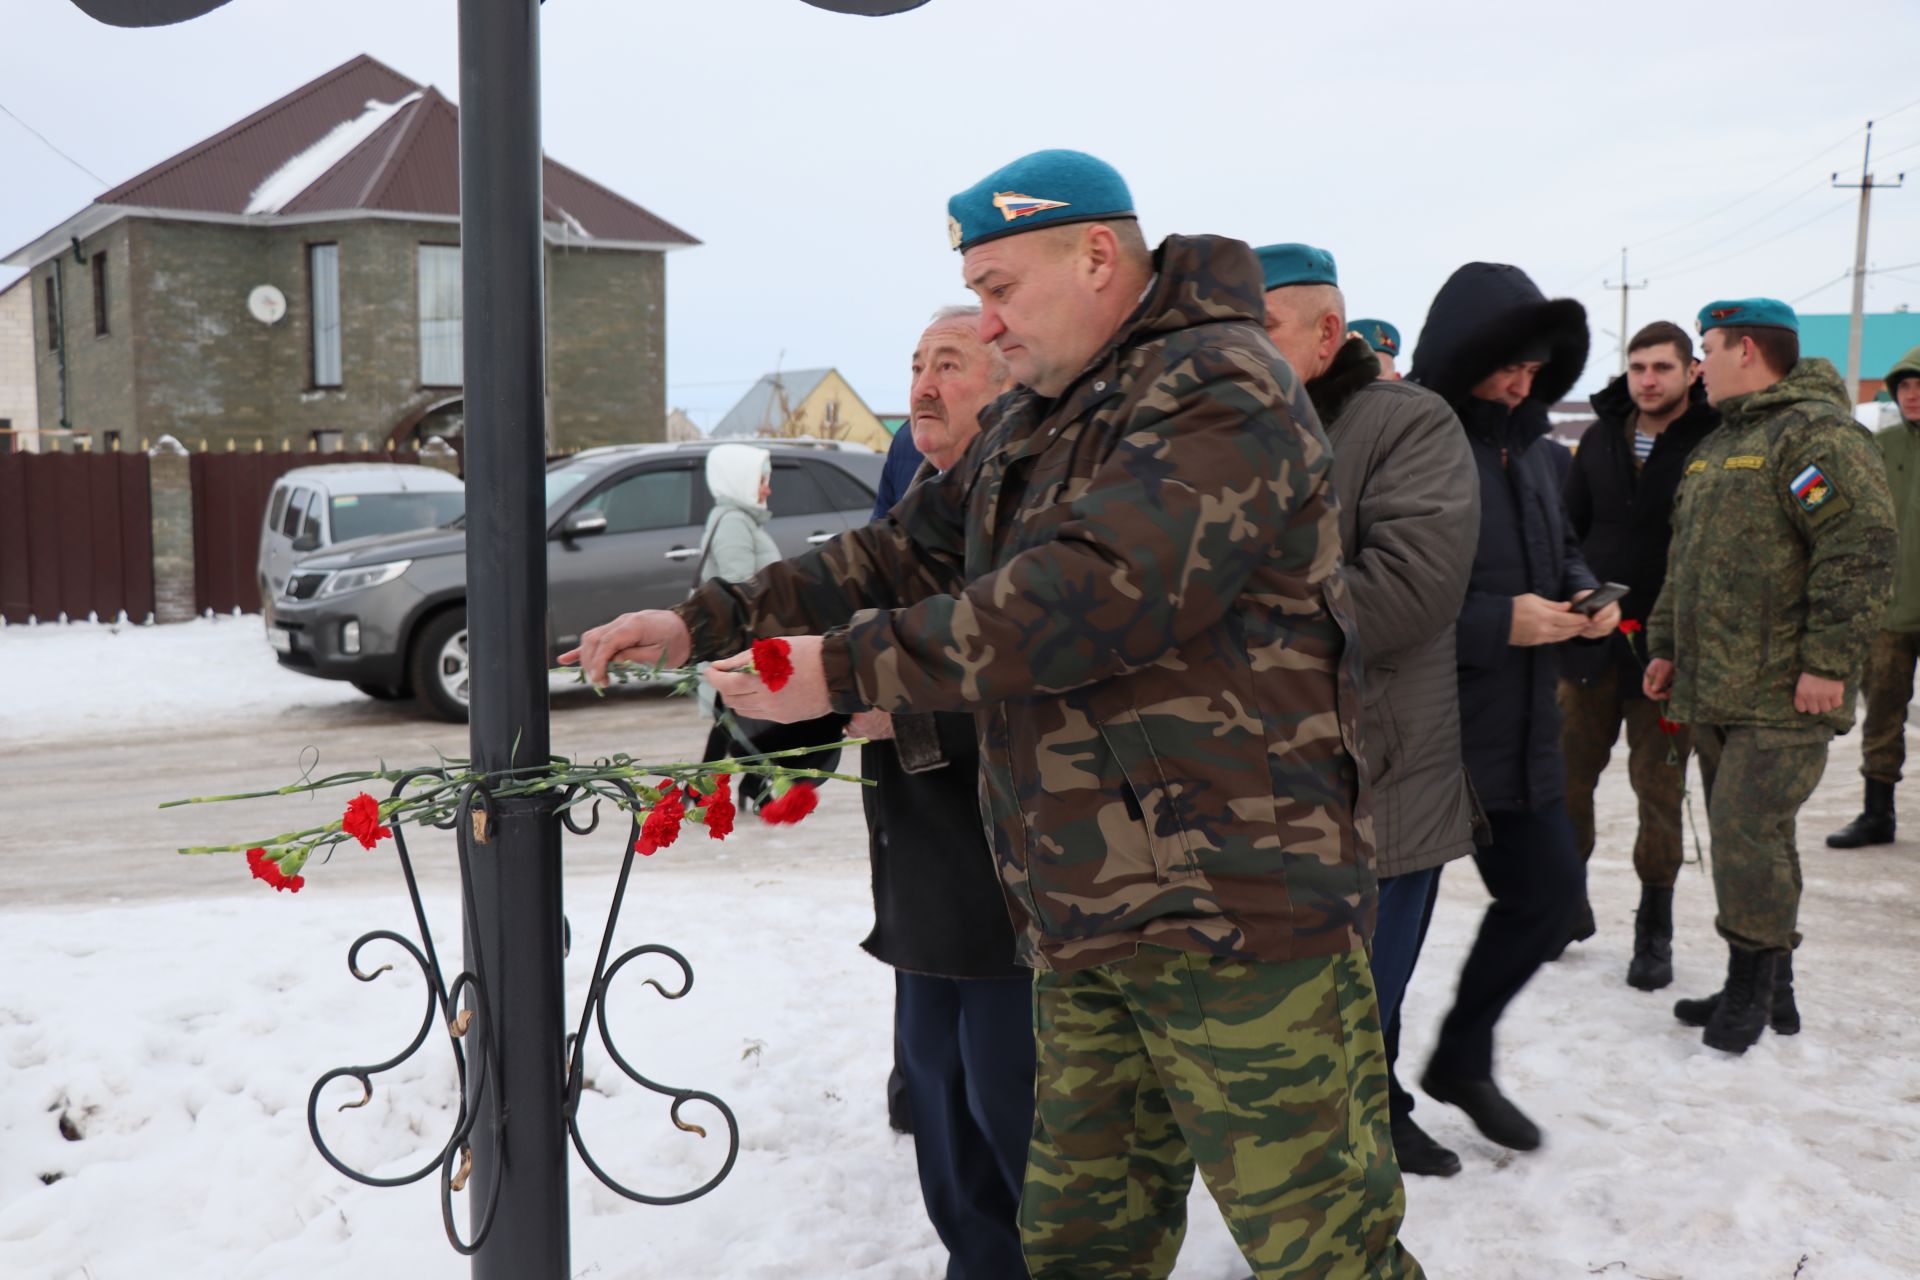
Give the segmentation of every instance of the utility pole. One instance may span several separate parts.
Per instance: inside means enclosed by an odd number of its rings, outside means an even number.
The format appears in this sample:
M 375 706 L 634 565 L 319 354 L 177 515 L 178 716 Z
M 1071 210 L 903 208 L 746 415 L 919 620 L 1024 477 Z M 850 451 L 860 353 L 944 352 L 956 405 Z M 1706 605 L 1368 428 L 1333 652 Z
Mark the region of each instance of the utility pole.
M 1620 296 L 1620 314 L 1618 334 L 1619 371 L 1624 373 L 1627 367 L 1630 336 L 1628 325 L 1629 297 L 1630 290 L 1647 288 L 1649 282 L 1643 279 L 1638 285 L 1630 283 L 1627 270 L 1628 250 L 1624 245 L 1621 250 L 1621 280 L 1618 285 L 1604 284 L 1607 289 L 1618 289 Z
M 1831 176 L 1835 188 L 1858 188 L 1860 195 L 1853 274 L 1852 302 L 1849 334 L 1846 381 L 1850 404 L 1858 404 L 1864 325 L 1864 291 L 1871 194 L 1876 186 L 1897 188 L 1903 185 L 1904 173 L 1898 174 L 1895 181 L 1876 183 L 1870 170 L 1872 121 L 1867 121 L 1860 182 L 1856 183 L 1840 183 L 1836 172 Z

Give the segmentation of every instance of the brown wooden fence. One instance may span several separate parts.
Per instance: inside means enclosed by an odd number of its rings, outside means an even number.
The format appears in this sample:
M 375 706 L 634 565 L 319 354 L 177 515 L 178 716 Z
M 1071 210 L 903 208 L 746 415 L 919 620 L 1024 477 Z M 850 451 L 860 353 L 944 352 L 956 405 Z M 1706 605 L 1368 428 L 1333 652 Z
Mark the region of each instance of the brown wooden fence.
M 261 527 L 273 484 L 280 476 L 297 467 L 331 463 L 372 462 L 418 462 L 417 452 L 349 452 L 321 454 L 284 452 L 193 453 L 190 461 L 194 519 L 196 612 L 257 612 L 261 609 L 256 577 Z
M 107 622 L 124 612 L 135 623 L 147 621 L 155 606 L 147 456 L 142 453 L 0 453 L 0 613 L 11 623 L 87 620 L 90 615 Z

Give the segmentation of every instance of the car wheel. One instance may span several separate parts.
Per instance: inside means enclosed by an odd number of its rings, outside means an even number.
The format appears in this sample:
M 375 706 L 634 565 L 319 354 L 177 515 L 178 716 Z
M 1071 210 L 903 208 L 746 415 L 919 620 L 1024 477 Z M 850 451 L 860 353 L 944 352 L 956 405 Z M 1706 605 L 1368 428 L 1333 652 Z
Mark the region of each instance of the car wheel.
M 434 616 L 417 634 L 413 644 L 410 666 L 410 681 L 415 694 L 435 715 L 452 722 L 463 722 L 468 719 L 469 691 L 468 631 L 465 607 L 457 607 Z
M 406 698 L 408 693 L 407 689 L 360 681 L 352 681 L 353 687 L 368 697 L 381 701 L 393 701 Z

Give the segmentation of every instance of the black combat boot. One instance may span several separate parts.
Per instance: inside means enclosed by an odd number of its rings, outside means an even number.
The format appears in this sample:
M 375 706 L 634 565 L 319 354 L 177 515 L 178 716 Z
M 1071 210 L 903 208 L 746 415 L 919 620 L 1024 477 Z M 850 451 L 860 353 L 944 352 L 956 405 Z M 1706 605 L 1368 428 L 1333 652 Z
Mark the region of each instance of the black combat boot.
M 1793 1035 L 1801 1031 L 1801 1022 L 1796 1003 L 1793 984 L 1792 957 L 1790 952 L 1780 952 L 1776 966 L 1769 1028 L 1779 1035 Z M 1706 1027 L 1721 1000 L 1722 993 L 1716 992 L 1704 998 L 1679 1000 L 1674 1007 L 1675 1017 L 1685 1025 L 1692 1027 Z
M 1896 830 L 1893 783 L 1867 779 L 1865 785 L 1865 806 L 1863 812 L 1847 825 L 1826 838 L 1827 847 L 1848 849 L 1894 843 Z
M 1728 975 L 1719 1000 L 1704 1029 L 1703 1042 L 1710 1047 L 1734 1054 L 1742 1054 L 1759 1039 L 1771 1017 L 1776 959 L 1784 952 L 1774 949 L 1752 950 L 1730 947 Z
M 1655 991 L 1670 985 L 1673 979 L 1672 954 L 1672 915 L 1673 889 L 1643 886 L 1640 905 L 1636 915 L 1634 952 L 1628 968 L 1626 981 L 1631 986 L 1642 991 Z
M 1460 1173 L 1462 1165 L 1458 1155 L 1440 1144 L 1417 1125 L 1410 1116 L 1395 1116 L 1390 1119 L 1390 1131 L 1398 1164 L 1403 1174 L 1427 1176 L 1448 1177 Z

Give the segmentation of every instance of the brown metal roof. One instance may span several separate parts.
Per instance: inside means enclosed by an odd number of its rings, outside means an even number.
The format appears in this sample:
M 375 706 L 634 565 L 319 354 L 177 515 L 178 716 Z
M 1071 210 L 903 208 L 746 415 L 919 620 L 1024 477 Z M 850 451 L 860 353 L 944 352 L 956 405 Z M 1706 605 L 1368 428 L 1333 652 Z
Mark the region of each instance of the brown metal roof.
M 264 183 L 342 126 L 361 118 L 371 104 L 396 104 L 416 94 L 352 149 L 326 167 L 276 211 L 287 216 L 359 210 L 457 216 L 459 205 L 458 109 L 434 88 L 422 86 L 363 54 L 204 141 L 100 196 L 99 202 L 214 213 L 243 214 Z M 623 197 L 549 158 L 543 163 L 546 218 L 581 229 L 592 239 L 690 246 L 698 240 Z

